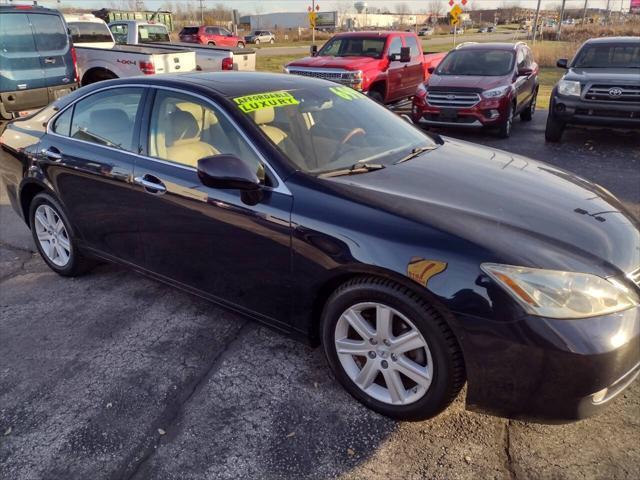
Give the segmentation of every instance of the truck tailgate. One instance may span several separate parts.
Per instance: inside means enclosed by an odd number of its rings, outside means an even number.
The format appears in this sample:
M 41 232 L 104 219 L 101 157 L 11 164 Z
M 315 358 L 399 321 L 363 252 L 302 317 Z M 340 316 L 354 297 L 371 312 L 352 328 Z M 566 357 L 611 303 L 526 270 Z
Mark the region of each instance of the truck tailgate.
M 232 49 L 233 57 L 233 69 L 241 71 L 255 71 L 256 65 L 256 54 L 255 50 L 249 49 Z
M 166 53 L 152 55 L 152 60 L 155 67 L 155 73 L 188 72 L 196 70 L 196 54 L 192 51 L 171 51 Z

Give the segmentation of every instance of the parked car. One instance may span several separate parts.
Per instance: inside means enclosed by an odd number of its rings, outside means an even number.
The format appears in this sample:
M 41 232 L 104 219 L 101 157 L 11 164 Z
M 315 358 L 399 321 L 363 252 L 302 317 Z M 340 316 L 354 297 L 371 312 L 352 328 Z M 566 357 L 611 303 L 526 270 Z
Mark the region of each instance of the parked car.
M 276 39 L 275 35 L 271 31 L 263 30 L 255 30 L 251 34 L 244 37 L 246 43 L 252 43 L 257 45 L 267 43 L 271 44 L 275 43 Z
M 496 31 L 496 27 L 494 26 L 489 26 L 487 30 L 488 30 L 488 33 L 492 33 Z
M 1 5 L 0 13 L 0 120 L 10 120 L 16 113 L 40 108 L 76 89 L 78 84 L 75 54 L 65 22 L 61 14 L 56 10 L 30 5 Z
M 451 28 L 450 30 L 450 34 L 454 34 L 454 33 L 459 35 L 464 34 L 464 28 L 462 27 L 459 27 L 455 28 Z
M 478 29 L 477 33 L 488 33 L 488 27 L 482 27 Z
M 355 32 L 341 33 L 334 36 L 316 53 L 311 56 L 288 63 L 285 67 L 285 73 L 328 79 L 349 86 L 368 95 L 380 103 L 388 103 L 412 96 L 416 92 L 416 87 L 428 77 L 428 69 L 438 64 L 446 53 L 427 54 L 423 53 L 421 42 L 414 33 L 381 31 L 382 32 Z
M 257 73 L 224 72 L 142 77 L 110 81 L 78 90 L 35 115 L 10 123 L 1 138 L 0 176 L 14 210 L 29 224 L 37 249 L 49 268 L 63 276 L 74 276 L 88 270 L 95 258 L 118 262 L 317 345 L 321 343 L 335 376 L 356 399 L 378 412 L 401 420 L 420 420 L 440 413 L 457 395 L 465 382 L 468 408 L 511 417 L 556 422 L 582 418 L 600 411 L 640 374 L 640 268 L 637 248 L 640 241 L 637 219 L 604 188 L 549 165 L 495 149 L 427 134 L 353 89 L 320 79 Z M 578 212 L 614 212 L 605 223 Z
M 167 27 L 162 24 L 136 20 L 122 20 L 108 24 L 118 44 L 124 44 L 158 46 L 177 51 L 192 51 L 196 53 L 197 70 L 206 71 L 233 70 L 255 70 L 256 58 L 255 51 L 250 49 L 231 47 L 219 47 L 212 45 L 204 45 L 188 42 L 171 42 Z
M 116 45 L 111 32 L 104 21 L 91 14 L 65 16 L 75 47 L 79 78 L 82 86 L 96 82 L 110 79 L 175 72 L 187 72 L 196 70 L 196 55 L 194 51 L 184 49 L 178 51 L 158 45 Z
M 427 126 L 477 128 L 488 127 L 497 129 L 500 136 L 505 138 L 510 136 L 514 119 L 519 114 L 522 121 L 530 121 L 534 115 L 539 85 L 538 75 L 539 69 L 528 46 L 521 42 L 515 44 L 507 43 L 474 43 L 468 42 L 461 45 L 449 53 L 434 71 L 428 82 L 421 84 L 413 100 L 413 120 Z
M 209 45 L 244 48 L 246 42 L 241 38 L 234 35 L 229 31 L 223 27 L 213 26 L 188 26 L 183 28 L 179 34 L 180 41 L 187 43 L 196 43 L 205 45 Z
M 640 128 L 640 37 L 603 37 L 588 40 L 579 49 L 571 62 L 566 59 L 558 59 L 557 66 L 568 70 L 552 90 L 550 105 L 545 132 L 546 140 L 552 142 L 560 141 L 565 127 L 571 125 L 583 125 L 609 127 Z
M 418 31 L 418 36 L 429 36 L 433 35 L 435 30 L 434 29 L 433 27 L 424 27 Z

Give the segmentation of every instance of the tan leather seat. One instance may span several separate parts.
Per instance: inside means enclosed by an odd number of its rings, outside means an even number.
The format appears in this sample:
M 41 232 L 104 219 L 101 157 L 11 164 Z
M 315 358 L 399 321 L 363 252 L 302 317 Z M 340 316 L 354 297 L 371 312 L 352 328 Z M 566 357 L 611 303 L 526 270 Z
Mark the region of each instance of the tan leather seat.
M 303 155 L 294 142 L 289 139 L 287 134 L 281 129 L 270 124 L 275 120 L 275 108 L 269 107 L 251 112 L 254 121 L 274 144 L 276 145 L 295 163 L 302 166 L 306 163 Z
M 221 153 L 211 145 L 200 140 L 201 129 L 196 119 L 192 113 L 181 110 L 176 110 L 170 114 L 168 125 L 169 129 L 166 133 L 165 137 L 166 141 L 166 159 L 190 166 L 197 167 L 197 161 L 205 157 Z

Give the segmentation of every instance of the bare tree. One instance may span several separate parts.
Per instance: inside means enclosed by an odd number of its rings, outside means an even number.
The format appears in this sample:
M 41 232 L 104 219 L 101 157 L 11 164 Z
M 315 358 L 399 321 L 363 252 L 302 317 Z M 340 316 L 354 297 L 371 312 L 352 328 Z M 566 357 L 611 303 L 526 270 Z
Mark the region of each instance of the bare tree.
M 407 15 L 411 13 L 411 9 L 407 3 L 401 3 L 396 5 L 396 12 L 400 17 L 400 24 L 404 26 L 404 19 L 405 15 Z

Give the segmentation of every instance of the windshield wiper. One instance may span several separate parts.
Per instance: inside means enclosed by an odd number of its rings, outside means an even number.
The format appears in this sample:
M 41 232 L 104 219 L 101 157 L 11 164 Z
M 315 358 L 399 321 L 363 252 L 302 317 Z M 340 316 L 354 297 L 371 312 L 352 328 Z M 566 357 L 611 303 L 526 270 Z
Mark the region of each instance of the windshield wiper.
M 319 175 L 320 178 L 326 178 L 345 175 L 350 175 L 364 173 L 371 171 L 383 169 L 386 167 L 382 164 L 368 163 L 363 162 L 361 163 L 354 163 L 351 167 L 344 169 L 337 170 L 324 173 Z
M 431 151 L 437 149 L 440 145 L 433 145 L 431 146 L 417 147 L 412 150 L 408 155 L 395 162 L 396 165 L 407 161 L 417 157 L 426 152 Z

